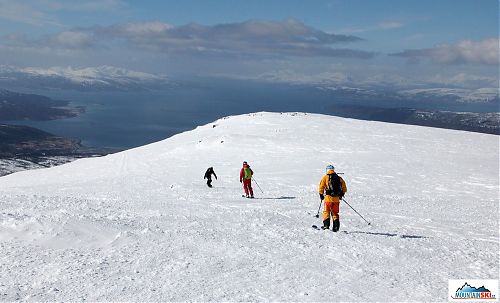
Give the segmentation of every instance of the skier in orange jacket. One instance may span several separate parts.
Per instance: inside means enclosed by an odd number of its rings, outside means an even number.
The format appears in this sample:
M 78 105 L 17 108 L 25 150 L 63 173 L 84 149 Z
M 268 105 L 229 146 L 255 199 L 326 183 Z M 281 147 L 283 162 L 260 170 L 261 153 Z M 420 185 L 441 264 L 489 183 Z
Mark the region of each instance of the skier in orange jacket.
M 324 200 L 323 223 L 322 229 L 329 229 L 330 225 L 330 217 L 332 217 L 332 229 L 335 233 L 340 229 L 339 212 L 339 207 L 340 201 L 345 193 L 347 192 L 346 182 L 339 176 L 335 173 L 333 164 L 326 167 L 326 174 L 322 178 L 319 184 L 319 193 L 321 200 Z

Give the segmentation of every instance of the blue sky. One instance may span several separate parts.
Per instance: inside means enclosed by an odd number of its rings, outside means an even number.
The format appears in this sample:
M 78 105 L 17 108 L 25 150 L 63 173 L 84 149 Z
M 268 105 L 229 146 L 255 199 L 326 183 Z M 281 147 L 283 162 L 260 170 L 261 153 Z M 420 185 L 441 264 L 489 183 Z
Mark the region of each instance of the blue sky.
M 156 1 L 92 0 L 73 1 L 51 0 L 0 0 L 0 66 L 50 68 L 56 66 L 80 68 L 108 65 L 155 74 L 178 75 L 217 75 L 264 78 L 268 77 L 296 78 L 305 81 L 322 75 L 321 82 L 329 77 L 365 80 L 375 79 L 415 81 L 434 79 L 436 83 L 452 78 L 466 86 L 473 82 L 480 86 L 490 85 L 498 79 L 498 54 L 499 6 L 497 0 L 387 0 L 367 1 L 363 0 L 213 1 Z

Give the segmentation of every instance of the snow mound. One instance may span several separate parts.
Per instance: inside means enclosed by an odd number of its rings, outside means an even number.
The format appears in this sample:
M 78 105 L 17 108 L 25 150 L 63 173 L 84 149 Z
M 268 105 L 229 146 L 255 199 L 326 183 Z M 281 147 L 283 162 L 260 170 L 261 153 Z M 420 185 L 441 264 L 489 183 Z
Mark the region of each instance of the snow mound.
M 106 301 L 434 301 L 446 301 L 448 278 L 498 278 L 498 155 L 499 145 L 498 136 L 432 128 L 356 120 L 307 113 L 256 113 L 227 117 L 159 142 L 100 158 L 82 159 L 58 167 L 20 172 L 0 178 L 0 244 L 2 248 L 2 274 L 0 278 L 0 300 L 67 301 L 79 300 Z M 371 222 L 370 227 L 345 204 L 341 204 L 341 232 L 315 231 L 309 226 L 322 223 L 314 217 L 319 205 L 317 186 L 327 164 L 334 164 L 348 184 L 347 201 Z M 238 173 L 243 161 L 248 161 L 255 173 L 254 191 L 257 199 L 243 199 Z M 211 190 L 204 184 L 203 173 L 212 165 L 218 177 Z

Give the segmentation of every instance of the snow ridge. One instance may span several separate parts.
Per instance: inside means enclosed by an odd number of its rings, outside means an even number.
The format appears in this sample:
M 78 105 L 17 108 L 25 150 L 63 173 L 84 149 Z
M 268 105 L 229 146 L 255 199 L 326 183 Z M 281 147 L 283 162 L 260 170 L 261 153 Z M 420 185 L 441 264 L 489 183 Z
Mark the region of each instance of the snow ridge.
M 0 300 L 64 301 L 299 301 L 446 301 L 448 280 L 463 277 L 498 278 L 498 136 L 432 128 L 355 120 L 307 113 L 255 113 L 224 118 L 156 143 L 99 158 L 82 159 L 57 167 L 16 173 L 0 178 L 0 244 L 3 250 Z M 315 216 L 319 203 L 317 186 L 327 164 L 334 164 L 348 184 L 346 200 L 373 224 L 369 226 L 345 205 L 341 203 L 341 232 L 312 230 L 311 224 L 322 224 Z M 237 178 L 242 161 L 248 161 L 263 192 L 254 185 L 256 200 L 241 198 L 242 189 Z M 210 189 L 204 184 L 203 175 L 208 166 L 213 166 L 218 178 Z

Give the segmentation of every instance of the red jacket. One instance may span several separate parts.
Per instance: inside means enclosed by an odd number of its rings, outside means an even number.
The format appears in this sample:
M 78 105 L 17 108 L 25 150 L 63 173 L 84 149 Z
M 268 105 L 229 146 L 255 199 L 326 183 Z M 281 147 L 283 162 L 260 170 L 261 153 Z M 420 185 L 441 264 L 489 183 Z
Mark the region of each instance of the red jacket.
M 244 174 L 245 168 L 248 168 L 250 171 L 251 176 L 253 176 L 253 171 L 251 170 L 249 165 L 245 165 L 241 168 L 240 173 L 240 182 L 242 182 L 242 181 L 245 177 L 245 172 Z M 245 178 L 247 179 L 251 179 L 251 177 L 249 178 Z

